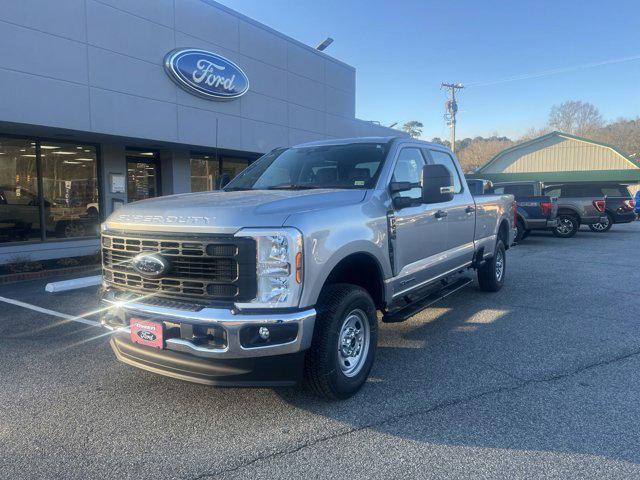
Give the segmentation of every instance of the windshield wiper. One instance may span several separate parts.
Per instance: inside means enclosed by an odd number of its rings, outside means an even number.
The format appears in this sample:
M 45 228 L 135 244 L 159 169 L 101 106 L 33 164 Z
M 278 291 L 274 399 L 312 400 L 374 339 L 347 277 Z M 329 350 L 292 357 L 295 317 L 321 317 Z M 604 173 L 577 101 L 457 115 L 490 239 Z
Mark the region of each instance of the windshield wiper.
M 283 184 L 279 185 L 270 186 L 265 188 L 267 190 L 303 190 L 314 189 L 323 188 L 316 186 L 312 185 L 290 184 Z
M 230 191 L 246 191 L 251 190 L 250 188 L 240 187 L 232 187 L 228 188 L 224 188 L 221 190 L 229 192 Z

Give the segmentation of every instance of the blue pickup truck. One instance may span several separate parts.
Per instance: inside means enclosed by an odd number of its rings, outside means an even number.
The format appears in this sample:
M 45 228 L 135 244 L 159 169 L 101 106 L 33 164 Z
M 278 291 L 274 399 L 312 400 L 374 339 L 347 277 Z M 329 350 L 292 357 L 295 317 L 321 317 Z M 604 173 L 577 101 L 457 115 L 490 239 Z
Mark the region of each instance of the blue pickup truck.
M 544 194 L 544 183 L 537 181 L 519 181 L 517 182 L 494 183 L 493 185 L 486 185 L 484 189 L 484 193 L 491 194 L 509 194 L 514 195 L 517 205 L 517 216 L 516 221 L 517 231 L 516 242 L 520 242 L 526 238 L 532 230 L 549 230 L 554 229 L 557 225 L 557 218 L 558 207 L 557 198 L 550 196 Z

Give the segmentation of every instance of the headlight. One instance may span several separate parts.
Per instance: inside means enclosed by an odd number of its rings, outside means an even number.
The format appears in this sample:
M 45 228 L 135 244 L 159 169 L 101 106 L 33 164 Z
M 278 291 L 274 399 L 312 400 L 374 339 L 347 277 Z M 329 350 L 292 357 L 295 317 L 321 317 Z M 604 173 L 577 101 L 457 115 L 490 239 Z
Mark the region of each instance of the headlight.
M 235 304 L 239 308 L 274 308 L 297 307 L 302 289 L 303 271 L 302 234 L 297 230 L 292 228 L 273 229 L 252 228 L 241 230 L 234 235 L 236 236 L 253 238 L 256 242 L 257 252 L 257 292 L 256 298 L 250 302 Z

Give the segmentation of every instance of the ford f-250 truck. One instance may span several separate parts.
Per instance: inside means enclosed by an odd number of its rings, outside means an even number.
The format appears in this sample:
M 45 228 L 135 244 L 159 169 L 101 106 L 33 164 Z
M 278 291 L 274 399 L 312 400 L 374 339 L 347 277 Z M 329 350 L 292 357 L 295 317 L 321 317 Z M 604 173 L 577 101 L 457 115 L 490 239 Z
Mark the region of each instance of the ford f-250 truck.
M 442 146 L 406 138 L 362 138 L 316 142 L 273 151 L 256 160 L 221 191 L 174 195 L 132 203 L 114 212 L 102 226 L 103 279 L 101 324 L 113 331 L 110 341 L 117 358 L 130 365 L 172 377 L 212 385 L 291 385 L 303 379 L 315 393 L 327 398 L 346 398 L 358 391 L 368 377 L 375 356 L 378 336 L 377 311 L 381 311 L 383 323 L 402 321 L 472 281 L 460 273 L 476 268 L 480 289 L 497 292 L 506 280 L 506 251 L 513 242 L 515 206 L 512 195 L 486 195 L 473 199 L 455 156 Z

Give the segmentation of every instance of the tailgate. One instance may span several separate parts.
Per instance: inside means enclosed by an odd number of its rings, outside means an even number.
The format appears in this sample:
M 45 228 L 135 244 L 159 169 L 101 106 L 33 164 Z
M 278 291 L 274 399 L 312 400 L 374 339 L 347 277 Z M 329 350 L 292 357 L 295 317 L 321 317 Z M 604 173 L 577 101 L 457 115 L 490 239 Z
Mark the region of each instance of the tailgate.
M 618 211 L 622 212 L 627 211 L 633 211 L 633 209 L 629 209 L 625 204 L 625 201 L 633 200 L 633 198 L 629 196 L 630 197 L 614 196 L 604 196 L 605 202 L 605 209 L 612 211 Z
M 557 198 L 553 198 L 548 196 L 533 196 L 529 197 L 517 197 L 517 206 L 526 212 L 525 217 L 531 219 L 548 219 L 548 220 L 556 218 L 558 209 Z M 543 204 L 551 204 L 551 208 L 543 208 Z

